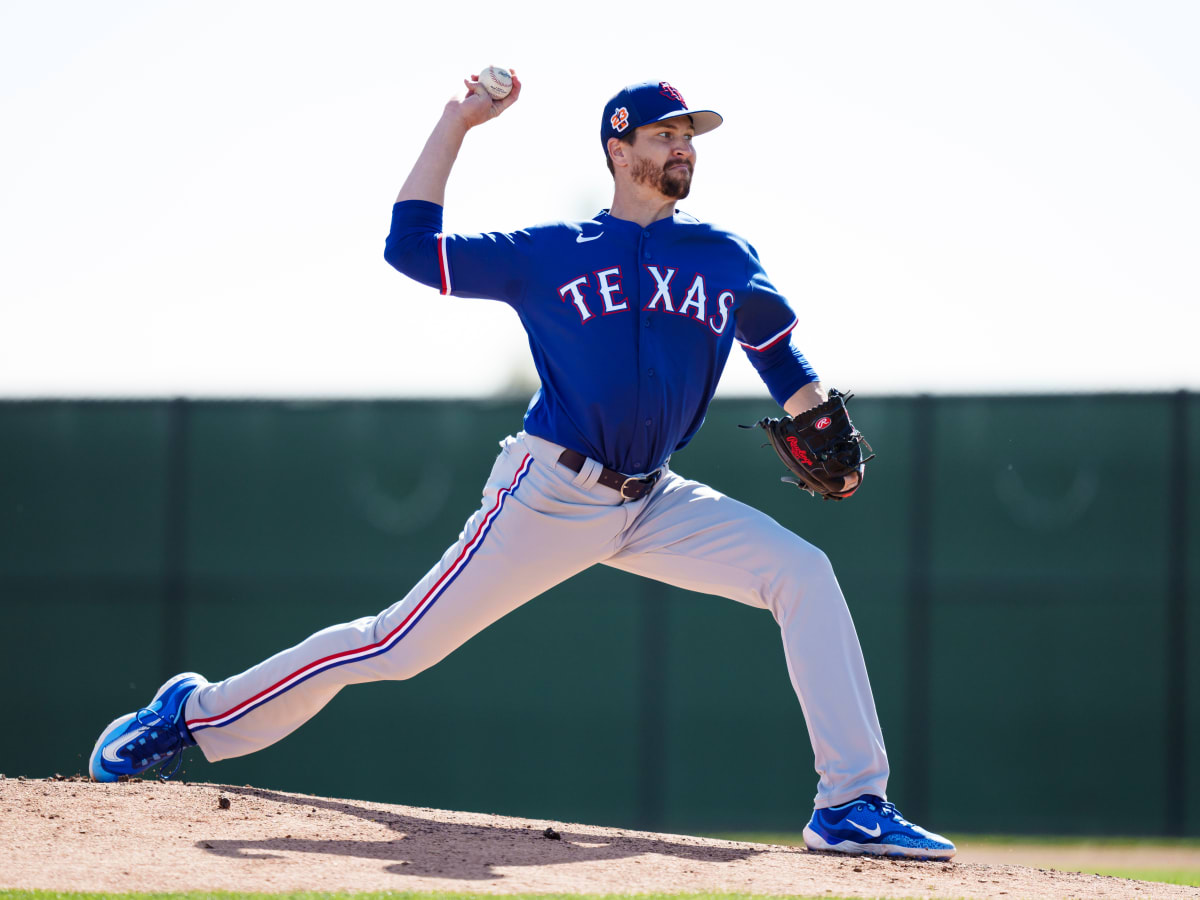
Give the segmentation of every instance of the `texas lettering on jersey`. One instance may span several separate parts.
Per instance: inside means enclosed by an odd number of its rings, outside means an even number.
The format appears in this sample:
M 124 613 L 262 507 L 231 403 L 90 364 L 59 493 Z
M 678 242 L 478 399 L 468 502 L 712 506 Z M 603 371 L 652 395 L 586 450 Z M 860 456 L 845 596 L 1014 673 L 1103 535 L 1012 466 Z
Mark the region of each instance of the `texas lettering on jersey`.
M 709 293 L 703 273 L 696 273 L 680 302 L 672 293 L 672 284 L 678 273 L 678 269 L 662 266 L 644 265 L 654 283 L 654 294 L 642 308 L 645 311 L 659 311 L 685 317 L 692 317 L 699 323 L 707 325 L 714 334 L 721 335 L 729 323 L 735 296 L 731 290 L 718 291 L 711 307 L 714 312 L 710 315 Z M 604 316 L 630 309 L 622 283 L 621 266 L 614 266 L 575 278 L 559 288 L 558 293 L 563 300 L 573 302 L 583 324 L 594 318 L 593 306 Z

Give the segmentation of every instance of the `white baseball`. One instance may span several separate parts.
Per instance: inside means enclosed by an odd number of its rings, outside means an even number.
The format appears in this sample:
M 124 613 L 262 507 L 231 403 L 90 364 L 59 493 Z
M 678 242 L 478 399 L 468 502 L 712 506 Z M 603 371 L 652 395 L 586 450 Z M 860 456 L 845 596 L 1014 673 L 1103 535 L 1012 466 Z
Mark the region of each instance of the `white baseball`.
M 491 97 L 495 99 L 504 99 L 512 90 L 512 78 L 510 72 L 505 68 L 490 66 L 479 72 L 479 84 L 483 86 Z

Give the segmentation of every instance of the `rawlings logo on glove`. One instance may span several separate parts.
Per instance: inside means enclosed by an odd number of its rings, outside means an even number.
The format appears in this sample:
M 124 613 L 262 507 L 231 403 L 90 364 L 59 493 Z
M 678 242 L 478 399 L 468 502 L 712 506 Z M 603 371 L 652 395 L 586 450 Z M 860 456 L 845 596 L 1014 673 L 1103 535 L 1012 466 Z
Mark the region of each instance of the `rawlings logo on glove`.
M 810 467 L 814 465 L 813 461 L 809 457 L 808 452 L 800 447 L 798 439 L 794 436 L 788 435 L 786 440 L 794 458 L 805 465 Z
M 746 428 L 761 427 L 767 432 L 772 447 L 794 477 L 782 477 L 782 481 L 793 484 L 814 496 L 819 495 L 827 500 L 843 500 L 851 496 L 861 484 L 865 471 L 865 464 L 874 457 L 871 447 L 849 419 L 846 403 L 852 396 L 830 389 L 828 400 L 796 417 L 765 418 Z

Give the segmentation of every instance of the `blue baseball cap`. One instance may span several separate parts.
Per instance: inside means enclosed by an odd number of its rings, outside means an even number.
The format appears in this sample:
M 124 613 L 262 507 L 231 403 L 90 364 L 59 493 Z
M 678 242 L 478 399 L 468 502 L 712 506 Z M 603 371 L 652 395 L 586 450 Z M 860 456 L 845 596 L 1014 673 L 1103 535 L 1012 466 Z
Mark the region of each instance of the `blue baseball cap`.
M 678 90 L 666 82 L 649 81 L 625 87 L 606 104 L 602 118 L 601 141 L 606 153 L 608 139 L 620 137 L 641 126 L 685 115 L 692 117 L 695 134 L 699 135 L 714 130 L 723 122 L 722 116 L 711 110 L 690 110 Z

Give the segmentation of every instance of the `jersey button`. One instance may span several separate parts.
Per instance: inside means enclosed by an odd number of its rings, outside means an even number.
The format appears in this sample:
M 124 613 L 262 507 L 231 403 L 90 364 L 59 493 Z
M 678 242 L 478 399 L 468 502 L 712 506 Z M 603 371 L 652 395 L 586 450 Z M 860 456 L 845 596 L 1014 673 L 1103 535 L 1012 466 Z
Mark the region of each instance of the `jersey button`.
M 648 230 L 644 230 L 643 232 L 643 236 L 647 238 L 651 236 L 649 231 Z
M 649 369 L 648 370 L 648 376 L 653 377 L 654 377 L 655 373 L 655 369 L 651 368 Z
M 645 422 L 645 426 L 649 428 L 652 424 L 652 420 L 650 419 L 646 419 Z

